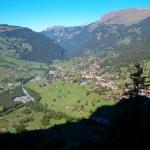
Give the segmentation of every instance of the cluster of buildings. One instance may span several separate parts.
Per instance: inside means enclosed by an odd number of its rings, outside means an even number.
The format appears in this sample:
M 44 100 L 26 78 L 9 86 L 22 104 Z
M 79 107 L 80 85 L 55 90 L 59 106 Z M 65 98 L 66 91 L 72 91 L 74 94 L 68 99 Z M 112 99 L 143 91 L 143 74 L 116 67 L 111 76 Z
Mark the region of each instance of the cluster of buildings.
M 145 96 L 149 98 L 150 98 L 150 87 L 146 89 L 141 89 L 140 95 Z
M 99 86 L 99 85 L 103 87 L 105 87 L 109 89 L 113 89 L 111 90 L 116 91 L 118 90 L 118 86 L 116 82 L 112 81 L 113 80 L 106 79 L 102 76 L 97 76 L 96 79 L 96 85 Z
M 48 82 L 50 83 L 57 78 L 56 73 L 56 71 L 54 70 L 50 70 L 48 74 Z
M 88 67 L 90 68 L 84 69 L 84 70 L 80 72 L 80 77 L 84 79 L 93 79 L 94 78 L 99 74 L 100 70 L 100 64 L 97 62 L 99 61 L 93 60 L 95 58 L 88 58 L 91 59 L 95 62 Z
M 77 79 L 79 80 L 81 85 L 82 85 L 86 84 L 91 83 L 92 80 L 95 80 L 96 82 L 95 87 L 93 87 L 93 91 L 95 89 L 100 89 L 100 87 L 105 87 L 109 89 L 113 89 L 111 90 L 116 91 L 118 90 L 118 86 L 116 82 L 106 78 L 105 76 L 100 74 L 100 63 L 95 56 L 89 56 L 82 58 L 82 62 L 88 62 L 92 64 L 87 67 L 88 68 L 84 68 L 77 72 L 73 72 L 65 73 L 63 69 L 61 69 L 61 77 L 60 79 L 64 81 L 73 81 L 73 79 Z M 56 79 L 56 71 L 50 70 L 48 76 L 49 74 L 49 81 L 52 81 Z
M 100 66 L 96 61 L 94 64 L 90 65 L 89 69 L 81 71 L 80 73 L 80 77 L 83 79 L 89 80 L 93 80 L 93 78 L 96 82 L 95 87 L 93 88 L 98 89 L 101 87 L 105 87 L 109 89 L 113 89 L 111 90 L 116 91 L 118 90 L 118 86 L 116 82 L 112 81 L 113 80 L 106 79 L 104 75 L 100 75 Z

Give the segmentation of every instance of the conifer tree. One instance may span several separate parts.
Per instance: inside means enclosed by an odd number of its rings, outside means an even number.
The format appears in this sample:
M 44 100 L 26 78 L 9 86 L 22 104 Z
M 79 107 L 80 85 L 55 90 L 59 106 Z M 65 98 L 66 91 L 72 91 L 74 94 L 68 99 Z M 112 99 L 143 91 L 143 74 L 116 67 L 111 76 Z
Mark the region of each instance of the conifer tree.
M 136 66 L 135 67 L 130 75 L 131 80 L 132 78 L 132 83 L 128 84 L 129 83 L 125 83 L 125 89 L 126 87 L 125 91 L 124 96 L 129 96 L 130 98 L 138 96 L 140 93 L 142 88 L 143 89 L 147 87 L 145 86 L 147 86 L 145 81 L 146 77 L 142 76 L 143 73 L 143 69 L 139 63 L 138 63 L 134 65 Z
M 130 78 L 131 78 L 133 83 L 132 87 L 132 91 L 131 89 L 129 96 L 130 94 L 130 97 L 134 97 L 138 96 L 141 89 L 142 88 L 144 87 L 144 83 L 145 77 L 142 76 L 143 72 L 143 68 L 141 67 L 139 63 L 137 63 L 136 65 L 135 63 L 135 68 L 133 72 L 133 73 L 130 74 Z

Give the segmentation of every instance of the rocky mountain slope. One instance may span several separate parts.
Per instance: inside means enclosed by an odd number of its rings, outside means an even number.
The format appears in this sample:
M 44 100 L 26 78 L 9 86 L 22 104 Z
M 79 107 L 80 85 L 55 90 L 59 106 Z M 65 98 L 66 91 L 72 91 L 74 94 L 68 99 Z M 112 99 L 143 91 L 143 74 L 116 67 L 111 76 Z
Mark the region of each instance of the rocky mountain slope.
M 90 24 L 85 26 L 71 27 L 67 27 L 57 26 L 49 28 L 41 33 L 53 39 L 62 46 L 64 47 L 70 56 L 77 56 L 83 54 L 88 51 L 91 50 L 95 52 L 108 51 L 117 51 L 121 52 L 121 55 L 130 55 L 130 53 L 137 51 L 137 58 L 143 58 L 150 56 L 148 46 L 149 48 L 150 32 L 150 9 L 128 9 L 124 10 L 117 11 L 104 15 L 102 19 Z M 142 54 L 142 57 L 141 56 L 140 54 Z
M 33 31 L 27 28 L 20 27 L 16 26 L 2 25 L 0 25 L 0 52 L 4 54 L 4 53 L 10 55 L 10 54 L 14 56 L 21 58 L 19 59 L 32 60 L 30 61 L 44 62 L 48 63 L 55 59 L 60 59 L 64 57 L 64 49 L 57 44 L 53 42 L 54 41 L 50 39 L 39 33 Z
M 101 21 L 102 23 L 111 24 L 124 24 L 129 25 L 133 24 L 138 23 L 143 20 L 147 18 L 149 15 L 150 17 L 150 9 L 146 8 L 148 9 L 140 8 L 134 9 L 130 8 L 132 9 L 127 9 L 118 11 L 114 11 L 107 14 L 102 17 Z

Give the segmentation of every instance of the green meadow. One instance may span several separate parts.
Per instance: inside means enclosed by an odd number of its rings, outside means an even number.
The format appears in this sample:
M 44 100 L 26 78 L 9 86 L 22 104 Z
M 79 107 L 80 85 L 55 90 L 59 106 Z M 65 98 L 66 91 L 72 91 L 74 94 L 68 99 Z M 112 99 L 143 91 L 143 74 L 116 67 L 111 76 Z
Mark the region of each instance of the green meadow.
M 40 94 L 41 98 L 40 103 L 41 103 L 49 109 L 51 109 L 53 110 L 67 113 L 70 116 L 79 118 L 84 117 L 89 117 L 90 114 L 96 110 L 96 108 L 105 105 L 109 105 L 115 103 L 112 101 L 107 101 L 103 98 L 105 98 L 105 95 L 99 95 L 98 93 L 90 92 L 90 90 L 92 86 L 92 84 L 80 85 L 82 84 L 76 83 L 68 83 L 61 81 L 57 81 L 42 87 L 41 87 L 38 82 L 30 82 L 26 84 L 27 87 L 34 90 L 36 92 Z

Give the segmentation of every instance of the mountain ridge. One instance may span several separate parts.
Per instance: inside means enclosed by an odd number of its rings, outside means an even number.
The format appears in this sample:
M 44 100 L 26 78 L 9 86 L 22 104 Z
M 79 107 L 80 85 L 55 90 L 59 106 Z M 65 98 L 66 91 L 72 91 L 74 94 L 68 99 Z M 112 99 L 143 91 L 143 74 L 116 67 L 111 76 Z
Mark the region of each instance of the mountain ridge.
M 150 9 L 148 8 L 128 8 L 130 9 L 125 9 L 121 10 L 113 11 L 109 13 L 108 13 L 101 18 L 101 22 L 103 23 L 110 24 L 124 24 L 128 25 L 135 24 L 145 19 L 150 16 Z
M 122 20 L 127 22 L 123 24 L 121 23 L 123 22 L 112 24 L 111 23 L 106 21 L 110 16 L 107 13 L 103 19 L 87 25 L 86 26 L 68 27 L 62 27 L 49 28 L 41 33 L 52 39 L 57 43 L 58 43 L 67 51 L 68 55 L 72 57 L 76 56 L 80 56 L 89 50 L 100 51 L 104 50 L 107 51 L 111 50 L 120 51 L 125 51 L 123 50 L 129 51 L 133 48 L 134 49 L 139 49 L 144 46 L 144 42 L 147 38 L 149 39 L 150 34 L 149 30 L 150 20 L 149 22 L 150 14 L 150 9 L 143 9 L 141 8 L 137 9 L 127 9 L 113 12 L 113 16 L 119 13 L 122 16 L 124 16 Z M 137 19 L 134 15 L 138 15 Z M 127 17 L 129 20 L 123 19 Z M 130 12 L 126 13 L 124 13 L 128 11 Z M 133 21 L 132 23 L 130 22 Z
M 118 15 L 130 17 L 129 15 L 134 16 L 132 15 L 136 15 L 137 18 L 133 18 L 132 16 L 132 20 L 134 20 L 136 21 L 131 24 L 139 23 L 138 22 L 143 20 L 147 18 L 148 17 L 150 17 L 150 8 L 126 8 L 128 9 L 124 9 L 112 11 L 105 13 L 101 18 L 94 22 L 92 22 L 86 25 L 70 26 L 55 25 L 55 26 L 48 27 L 46 30 L 61 29 L 68 28 L 77 27 L 81 27 L 90 26 L 94 24 L 100 24 L 100 23 L 104 24 L 102 23 L 106 24 L 104 23 L 109 24 L 107 23 L 112 24 L 126 24 L 126 22 L 124 21 L 128 21 L 127 20 L 123 20 L 124 22 L 125 23 L 116 22 L 118 23 L 110 23 L 109 20 L 110 18 L 111 20 L 117 16 L 115 15 L 119 16 Z M 140 15 L 142 15 L 142 16 L 138 16 Z M 141 19 L 139 18 L 141 17 Z M 137 14 L 138 12 L 138 15 Z M 139 20 L 136 20 L 137 19 Z M 128 22 L 127 23 L 128 25 Z M 130 26 L 130 23 L 129 24 Z
M 0 32 L 1 44 L 0 51 L 3 52 L 12 51 L 16 54 L 19 54 L 19 58 L 22 59 L 33 61 L 50 63 L 51 61 L 55 59 L 59 59 L 63 58 L 64 49 L 57 44 L 52 40 L 48 38 L 40 33 L 31 30 L 31 29 L 23 27 L 6 25 L 0 25 Z

